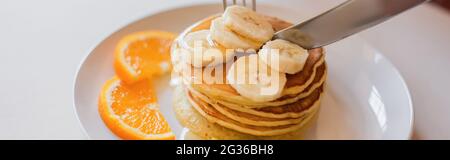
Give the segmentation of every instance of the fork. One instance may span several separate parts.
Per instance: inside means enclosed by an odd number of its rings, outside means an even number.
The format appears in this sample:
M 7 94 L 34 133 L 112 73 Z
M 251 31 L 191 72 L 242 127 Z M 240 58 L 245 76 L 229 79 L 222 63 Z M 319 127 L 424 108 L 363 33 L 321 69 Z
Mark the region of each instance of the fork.
M 256 11 L 256 0 L 251 0 L 251 7 L 253 11 Z M 228 0 L 223 0 L 223 9 L 225 10 L 228 6 Z M 238 0 L 231 0 L 231 4 L 229 5 L 239 5 L 237 1 Z M 242 0 L 241 5 L 247 7 L 247 5 L 246 0 Z

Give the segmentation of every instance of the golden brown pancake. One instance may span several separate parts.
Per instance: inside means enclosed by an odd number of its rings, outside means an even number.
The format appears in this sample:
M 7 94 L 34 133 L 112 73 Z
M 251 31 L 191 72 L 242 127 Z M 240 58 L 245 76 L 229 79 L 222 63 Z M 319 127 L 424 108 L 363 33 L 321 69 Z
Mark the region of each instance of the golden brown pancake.
M 294 97 L 305 90 L 313 81 L 317 74 L 321 79 L 325 68 L 324 57 L 320 48 L 315 50 L 311 50 L 307 61 L 303 70 L 295 74 L 291 75 L 287 74 L 287 81 L 284 89 L 282 95 L 285 96 L 280 99 L 275 100 L 272 102 L 282 101 L 287 99 L 287 97 Z M 222 101 L 238 103 L 244 105 L 252 106 L 256 106 L 265 105 L 267 102 L 255 102 L 247 98 L 240 95 L 231 85 L 224 83 L 219 84 L 215 83 L 209 84 L 205 82 L 201 84 L 191 84 L 191 87 L 197 90 L 202 93 L 207 95 L 211 97 Z M 218 75 L 223 78 L 222 82 L 226 82 L 225 78 L 227 74 L 224 72 L 218 72 L 218 74 L 222 73 L 224 75 Z M 196 68 L 192 68 L 192 75 L 194 78 L 203 79 L 202 77 L 194 77 L 198 75 L 193 73 Z M 213 69 L 211 77 L 216 77 L 214 70 Z M 196 73 L 201 73 L 205 69 L 201 69 Z M 321 69 L 322 74 L 318 74 L 319 68 Z
M 320 106 L 320 102 L 323 92 L 324 82 L 326 78 L 327 70 L 322 47 L 317 49 L 309 50 L 309 56 L 302 71 L 295 74 L 287 74 L 287 81 L 281 97 L 273 101 L 267 102 L 255 102 L 242 96 L 232 87 L 225 83 L 204 82 L 200 84 L 177 85 L 174 98 L 174 108 L 179 121 L 192 132 L 204 138 L 211 139 L 299 139 L 305 127 L 318 111 Z M 173 60 L 175 68 L 190 67 L 191 71 L 197 70 L 202 74 L 197 75 L 192 72 L 188 74 L 184 74 L 184 79 L 199 79 L 203 80 L 203 74 L 207 68 L 195 68 L 188 64 L 182 64 L 177 60 Z M 218 16 L 212 16 L 190 27 L 181 34 L 179 39 L 182 39 L 186 33 L 200 30 L 209 29 L 211 20 Z M 267 20 L 271 23 L 275 31 L 278 31 L 291 25 L 292 24 L 276 18 L 266 16 Z M 225 82 L 226 72 L 218 72 L 218 75 L 214 75 L 214 70 L 212 70 L 212 77 L 216 77 L 221 79 Z M 172 52 L 172 58 L 182 57 Z M 180 47 L 175 42 L 172 49 Z M 180 71 L 174 69 L 176 73 Z M 222 67 L 226 68 L 225 63 Z M 220 50 L 224 48 L 219 46 Z
M 235 140 L 287 140 L 302 139 L 306 129 L 308 129 L 309 122 L 303 127 L 295 131 L 280 135 L 274 136 L 256 136 L 239 132 L 234 130 L 223 127 L 219 125 L 208 120 L 194 109 L 191 104 L 188 100 L 185 93 L 182 85 L 177 85 L 174 90 L 173 103 L 173 108 L 175 112 L 176 117 L 181 124 L 185 127 L 189 129 L 189 131 L 205 139 L 212 139 Z
M 313 81 L 319 67 L 324 65 L 324 56 L 322 47 L 317 49 L 309 50 L 309 55 L 303 70 L 295 74 L 287 75 L 287 81 L 284 89 L 282 95 L 285 96 L 297 95 L 307 88 Z M 215 75 L 215 69 L 211 73 L 211 77 L 216 77 L 222 80 L 221 83 L 202 82 L 201 84 L 191 84 L 191 87 L 208 96 L 215 99 L 227 102 L 232 102 L 244 105 L 253 106 L 257 107 L 265 104 L 260 102 L 255 102 L 249 99 L 238 94 L 235 89 L 228 84 L 225 83 L 226 72 L 221 71 L 217 72 L 220 75 Z M 210 25 L 210 21 L 218 16 L 213 16 L 207 18 L 201 22 L 194 25 L 186 30 L 180 37 L 182 37 L 186 34 L 190 32 L 205 29 L 209 29 Z M 180 68 L 187 67 L 191 67 L 190 73 L 187 74 L 191 76 L 184 75 L 185 80 L 197 79 L 204 80 L 203 73 L 207 67 L 201 68 L 197 68 L 190 66 L 183 66 Z M 275 31 L 285 28 L 291 25 L 291 23 L 285 22 L 275 18 L 271 18 L 266 16 L 274 27 Z M 197 70 L 199 74 L 193 74 L 196 72 L 193 70 Z M 174 57 L 179 57 L 179 55 L 171 55 Z M 179 45 L 174 45 L 175 48 Z M 226 68 L 225 63 L 223 68 Z M 295 100 L 291 100 L 291 102 Z
M 326 64 L 323 64 L 317 68 L 317 73 L 312 81 L 310 85 L 309 85 L 301 92 L 297 94 L 293 95 L 286 95 L 281 97 L 276 100 L 268 102 L 250 102 L 242 103 L 242 101 L 235 101 L 231 102 L 221 99 L 216 96 L 208 96 L 212 99 L 213 99 L 219 103 L 223 104 L 228 106 L 231 105 L 237 106 L 245 108 L 258 108 L 272 106 L 279 106 L 295 102 L 302 98 L 303 98 L 309 95 L 313 91 L 317 88 L 324 84 L 327 75 Z
M 313 116 L 317 111 L 319 107 L 314 107 L 314 110 L 312 114 L 308 114 L 302 118 L 302 122 L 298 124 L 294 124 L 278 126 L 270 126 L 272 127 L 250 125 L 241 123 L 230 118 L 222 114 L 213 107 L 212 107 L 207 103 L 200 100 L 194 98 L 188 93 L 187 95 L 188 99 L 192 106 L 194 108 L 204 117 L 209 121 L 213 123 L 216 123 L 224 127 L 240 132 L 252 135 L 259 136 L 271 136 L 280 135 L 295 131 L 302 128 Z
M 304 117 L 309 114 L 313 107 L 317 107 L 319 102 L 322 91 L 322 86 L 313 92 L 310 96 L 304 98 L 299 101 L 287 105 L 276 107 L 268 107 L 260 109 L 247 109 L 251 111 L 241 110 L 236 110 L 223 105 L 212 101 L 205 96 L 195 91 L 191 90 L 190 91 L 191 96 L 195 99 L 198 99 L 208 104 L 216 110 L 229 118 L 244 124 L 252 125 L 257 126 L 277 126 L 293 124 L 297 124 L 302 122 Z M 266 117 L 264 114 L 272 115 L 276 115 L 282 118 L 278 118 Z M 253 112 L 264 113 L 262 117 L 257 114 L 253 114 Z M 282 114 L 285 117 L 281 117 Z
M 310 95 L 299 100 L 293 103 L 287 104 L 280 106 L 273 107 L 255 108 L 246 108 L 239 106 L 229 104 L 225 105 L 220 102 L 217 102 L 198 92 L 194 90 L 190 90 L 191 94 L 195 97 L 204 101 L 211 105 L 217 110 L 233 119 L 244 123 L 248 119 L 247 124 L 251 124 L 256 125 L 265 121 L 272 122 L 279 125 L 279 124 L 274 122 L 282 121 L 289 124 L 298 123 L 298 119 L 307 114 L 306 110 L 310 109 L 311 107 L 315 105 L 320 98 L 320 96 L 323 91 L 323 86 L 320 87 L 312 91 Z

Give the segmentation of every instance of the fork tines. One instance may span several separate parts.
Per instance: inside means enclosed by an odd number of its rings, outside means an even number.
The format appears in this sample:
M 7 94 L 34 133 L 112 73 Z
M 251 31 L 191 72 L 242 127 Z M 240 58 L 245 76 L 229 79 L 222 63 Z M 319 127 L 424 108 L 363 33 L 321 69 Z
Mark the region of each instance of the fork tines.
M 247 7 L 247 5 L 246 0 L 241 0 L 241 3 L 238 3 L 237 0 L 231 0 L 231 2 L 229 5 L 228 2 L 230 0 L 223 0 L 223 6 L 224 10 L 230 5 L 241 5 Z M 252 10 L 256 11 L 256 0 L 251 0 L 251 6 Z

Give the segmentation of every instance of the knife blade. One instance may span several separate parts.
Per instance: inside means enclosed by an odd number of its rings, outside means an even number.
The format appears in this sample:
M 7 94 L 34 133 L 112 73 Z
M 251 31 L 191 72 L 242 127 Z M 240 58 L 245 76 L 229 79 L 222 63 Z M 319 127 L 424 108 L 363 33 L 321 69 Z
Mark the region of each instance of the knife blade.
M 276 33 L 273 39 L 283 39 L 299 45 L 306 49 L 311 49 L 321 47 L 330 44 L 383 22 L 409 9 L 428 1 L 430 0 L 348 0 L 340 5 L 314 18 L 280 31 Z

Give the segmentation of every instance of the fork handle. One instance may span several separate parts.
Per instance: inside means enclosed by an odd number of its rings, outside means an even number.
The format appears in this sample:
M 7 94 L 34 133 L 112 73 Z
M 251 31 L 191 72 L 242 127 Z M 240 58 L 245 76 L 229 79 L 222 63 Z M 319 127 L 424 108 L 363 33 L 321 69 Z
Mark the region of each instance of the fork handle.
M 332 43 L 383 22 L 404 11 L 430 0 L 348 0 L 342 4 L 314 18 L 281 31 L 275 34 L 274 38 L 278 38 L 287 40 L 297 44 L 307 49 L 311 49 L 321 47 Z

